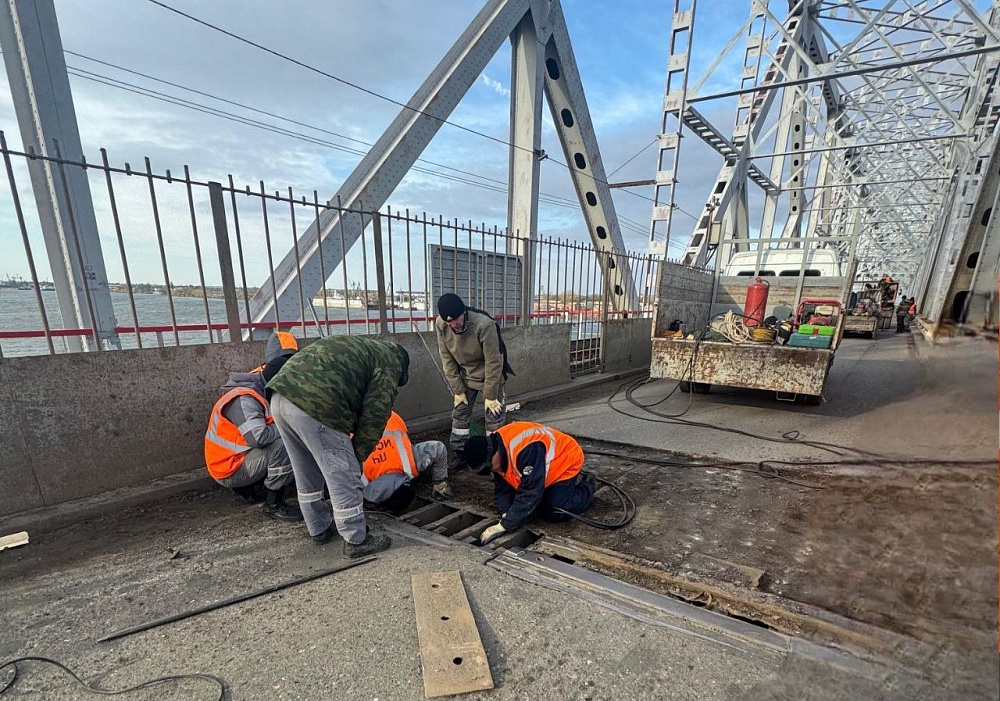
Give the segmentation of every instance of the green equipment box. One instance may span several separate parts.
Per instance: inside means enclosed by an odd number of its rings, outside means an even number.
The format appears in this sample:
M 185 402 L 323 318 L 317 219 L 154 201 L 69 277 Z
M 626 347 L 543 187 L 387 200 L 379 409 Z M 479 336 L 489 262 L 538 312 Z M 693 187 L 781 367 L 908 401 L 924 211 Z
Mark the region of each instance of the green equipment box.
M 830 348 L 833 340 L 832 336 L 826 335 L 799 333 L 792 333 L 787 345 L 794 347 L 811 348 Z
M 804 335 L 811 335 L 830 336 L 834 335 L 835 330 L 835 326 L 808 324 L 801 324 L 798 330 L 798 333 Z

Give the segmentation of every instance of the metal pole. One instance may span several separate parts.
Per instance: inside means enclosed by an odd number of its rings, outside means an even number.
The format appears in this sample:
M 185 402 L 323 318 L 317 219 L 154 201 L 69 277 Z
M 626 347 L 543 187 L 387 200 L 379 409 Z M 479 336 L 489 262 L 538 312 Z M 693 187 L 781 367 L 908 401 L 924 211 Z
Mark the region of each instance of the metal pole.
M 373 215 L 374 254 L 375 260 L 377 290 L 379 311 L 379 330 L 380 334 L 388 334 L 388 322 L 386 310 L 386 298 L 382 241 L 381 214 L 376 211 Z
M 101 150 L 103 167 L 105 172 L 111 210 L 125 279 L 131 314 L 134 326 L 137 346 L 139 350 L 143 348 L 134 295 L 120 221 L 110 168 L 106 150 L 102 148 Z
M 196 213 L 193 198 L 192 185 L 190 177 L 189 167 L 184 164 L 184 174 L 190 213 L 196 258 L 206 319 L 206 327 L 209 343 L 213 343 L 211 325 L 211 317 L 203 266 L 202 257 L 198 232 Z
M 259 181 L 260 194 L 262 207 L 262 217 L 265 239 L 265 243 L 267 250 L 268 266 L 273 297 L 277 300 L 277 291 L 273 258 L 273 254 L 270 234 L 268 213 L 267 206 L 267 196 L 263 181 Z M 274 305 L 274 313 L 275 331 L 280 327 L 280 312 L 279 305 Z
M 372 556 L 354 561 L 344 563 L 332 568 L 298 578 L 290 581 L 267 587 L 252 592 L 227 599 L 185 612 L 164 617 L 150 622 L 114 632 L 97 640 L 97 642 L 106 642 L 144 631 L 211 611 L 295 586 L 364 564 L 375 561 L 376 557 Z
M 231 173 L 228 178 L 233 216 L 235 238 L 237 246 L 237 251 L 241 274 L 242 290 L 247 323 L 248 338 L 252 339 L 254 331 L 250 314 L 249 299 L 245 265 L 242 242 L 242 238 L 237 203 L 235 195 L 236 190 Z M 277 311 L 274 316 L 277 318 Z
M 10 158 L 3 132 L 0 132 L 0 147 L 2 151 L 16 215 L 24 246 L 26 256 L 39 310 L 41 315 L 44 332 L 50 355 L 55 353 L 50 329 L 38 278 L 30 243 Z
M 230 340 L 242 342 L 243 338 L 240 328 L 240 320 L 238 304 L 227 225 L 225 206 L 221 182 L 208 182 L 210 201 L 212 212 L 224 299 L 229 330 Z
M 145 157 L 146 175 L 149 187 L 150 199 L 154 221 L 154 224 L 164 279 L 173 333 L 176 347 L 180 345 L 179 334 L 177 328 L 176 314 L 173 302 L 172 291 L 163 236 L 155 190 L 155 182 L 152 176 L 150 159 Z

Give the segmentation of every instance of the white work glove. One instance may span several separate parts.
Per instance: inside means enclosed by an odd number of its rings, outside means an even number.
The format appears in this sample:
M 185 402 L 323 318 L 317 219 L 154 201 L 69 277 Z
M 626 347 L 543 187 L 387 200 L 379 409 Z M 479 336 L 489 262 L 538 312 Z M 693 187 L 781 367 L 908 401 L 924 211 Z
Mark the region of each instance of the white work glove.
M 501 415 L 503 407 L 500 401 L 496 399 L 485 399 L 484 404 L 485 410 L 489 413 L 495 415 Z
M 468 405 L 468 400 L 465 392 L 461 392 L 463 393 L 454 394 L 454 402 L 453 406 L 457 407 L 461 405 Z
M 500 522 L 486 529 L 480 536 L 480 545 L 484 546 L 493 540 L 507 532 Z

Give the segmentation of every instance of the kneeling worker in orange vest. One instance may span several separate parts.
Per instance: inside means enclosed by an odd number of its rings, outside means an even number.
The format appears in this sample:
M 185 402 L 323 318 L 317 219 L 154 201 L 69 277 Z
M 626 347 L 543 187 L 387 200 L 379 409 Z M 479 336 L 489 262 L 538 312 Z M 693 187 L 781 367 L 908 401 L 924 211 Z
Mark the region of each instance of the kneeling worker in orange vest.
M 466 443 L 465 456 L 472 468 L 487 463 L 493 477 L 495 503 L 501 514 L 500 522 L 483 531 L 479 542 L 483 545 L 505 533 L 520 529 L 540 506 L 543 518 L 554 522 L 569 520 L 571 514 L 582 514 L 592 505 L 597 481 L 593 474 L 582 472 L 585 456 L 576 440 L 560 431 L 535 423 L 515 422 L 499 428 L 488 436 L 473 436 Z
M 429 441 L 411 444 L 405 423 L 399 415 L 393 411 L 378 443 L 363 465 L 364 499 L 394 513 L 402 512 L 409 506 L 415 494 L 412 482 L 430 468 L 434 496 L 443 499 L 451 499 L 455 494 L 447 483 L 448 471 L 448 458 L 446 445 L 439 441 Z
M 204 443 L 205 458 L 208 472 L 218 483 L 231 489 L 247 501 L 259 501 L 255 490 L 264 487 L 264 514 L 272 518 L 289 521 L 301 521 L 303 517 L 298 508 L 286 504 L 283 492 L 285 487 L 294 484 L 294 477 L 289 457 L 268 409 L 265 386 L 295 350 L 287 347 L 288 341 L 279 337 L 286 336 L 294 341 L 290 334 L 274 334 L 268 340 L 265 364 L 252 373 L 230 373 L 229 380 L 222 388 L 223 394 L 213 407 Z

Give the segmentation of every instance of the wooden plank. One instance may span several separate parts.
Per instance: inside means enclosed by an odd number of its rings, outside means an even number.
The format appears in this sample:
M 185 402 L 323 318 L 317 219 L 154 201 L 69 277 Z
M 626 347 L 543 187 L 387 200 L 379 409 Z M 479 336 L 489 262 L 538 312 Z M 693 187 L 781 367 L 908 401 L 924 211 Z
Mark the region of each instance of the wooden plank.
M 425 698 L 431 698 L 494 688 L 494 681 L 459 571 L 411 574 L 411 583 L 423 673 Z
M 25 531 L 20 532 L 1 537 L 0 538 L 0 551 L 5 549 L 17 547 L 25 545 L 29 543 L 28 533 Z

